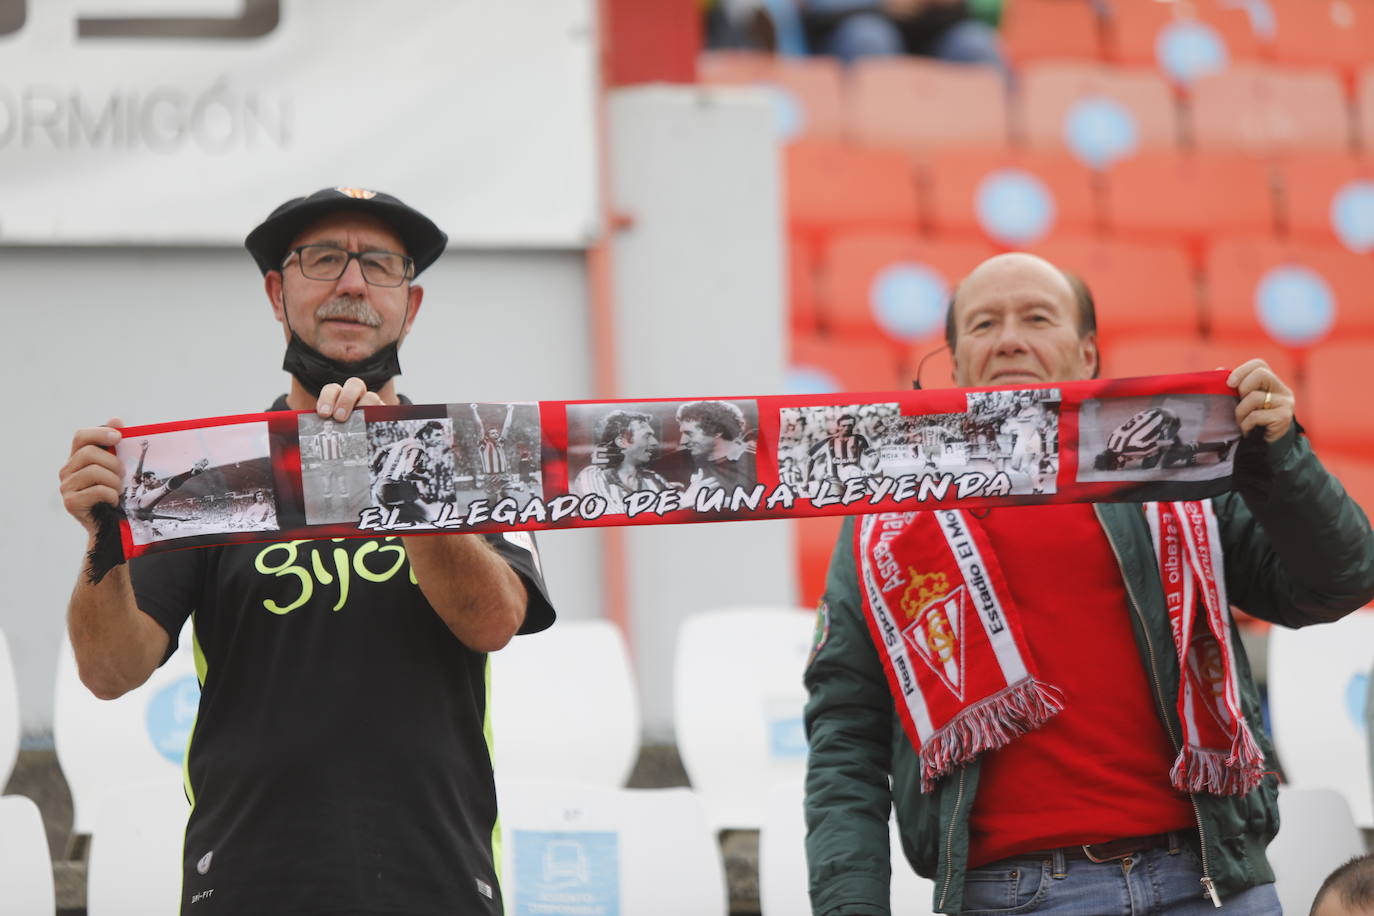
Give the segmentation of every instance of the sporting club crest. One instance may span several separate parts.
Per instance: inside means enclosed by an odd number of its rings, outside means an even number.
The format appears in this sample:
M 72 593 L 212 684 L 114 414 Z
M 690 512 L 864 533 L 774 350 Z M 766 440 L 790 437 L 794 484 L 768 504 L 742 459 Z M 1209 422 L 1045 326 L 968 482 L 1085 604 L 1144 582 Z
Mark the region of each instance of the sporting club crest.
M 903 636 L 916 653 L 959 700 L 963 701 L 964 685 L 964 644 L 962 640 L 967 599 L 967 589 L 963 584 L 950 591 L 944 574 L 933 574 L 944 587 L 928 588 L 930 577 L 919 577 L 913 569 L 912 584 L 903 597 L 902 608 L 913 622 L 901 632 Z M 907 598 L 917 589 L 927 597 L 923 604 L 908 603 Z
M 374 198 L 378 192 L 361 188 L 347 187 L 337 187 L 336 191 L 349 197 L 355 199 L 366 200 Z

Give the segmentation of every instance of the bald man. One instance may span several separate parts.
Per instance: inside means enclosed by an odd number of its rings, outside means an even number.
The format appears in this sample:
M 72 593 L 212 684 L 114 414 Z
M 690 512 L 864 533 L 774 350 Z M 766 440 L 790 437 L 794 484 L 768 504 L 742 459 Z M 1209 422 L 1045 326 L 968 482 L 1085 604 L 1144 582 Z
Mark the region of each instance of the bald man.
M 1184 517 L 1164 508 L 1122 503 L 1014 507 L 958 515 L 980 540 L 982 567 L 1001 569 L 993 588 L 1011 626 L 1011 646 L 1026 663 L 1016 681 L 1002 655 L 982 657 L 1008 687 L 973 694 L 965 661 L 978 652 L 968 628 L 1004 633 L 973 610 L 957 611 L 960 567 L 929 512 L 881 518 L 885 571 L 875 579 L 868 549 L 878 520 L 846 520 L 833 558 L 806 680 L 808 691 L 807 853 L 814 914 L 889 914 L 889 812 L 895 808 L 903 852 L 914 869 L 933 880 L 936 912 L 1120 916 L 1143 914 L 1281 913 L 1264 849 L 1278 827 L 1274 756 L 1259 721 L 1259 695 L 1227 616 L 1227 602 L 1267 621 L 1294 627 L 1338 619 L 1374 598 L 1374 536 L 1363 513 L 1319 464 L 1295 422 L 1293 391 L 1267 364 L 1254 358 L 1233 369 L 1227 380 L 1237 393 L 1236 420 L 1247 437 L 1237 458 L 1237 491 L 1180 509 L 1191 519 L 1216 517 L 1206 543 L 1224 564 L 1224 583 L 1212 624 L 1200 610 L 1194 629 L 1222 635 L 1185 644 L 1188 676 L 1181 678 L 1169 607 L 1179 608 L 1216 581 L 1200 563 L 1195 591 L 1162 582 L 1153 533 Z M 955 383 L 964 387 L 1032 385 L 1094 378 L 1099 368 L 1094 302 L 1082 283 L 1040 258 L 1014 252 L 985 261 L 959 284 L 946 323 Z M 872 595 L 894 590 L 895 646 L 912 646 L 906 686 L 869 611 Z M 919 753 L 902 723 L 890 684 L 898 685 L 903 718 L 953 708 L 948 729 L 924 732 Z

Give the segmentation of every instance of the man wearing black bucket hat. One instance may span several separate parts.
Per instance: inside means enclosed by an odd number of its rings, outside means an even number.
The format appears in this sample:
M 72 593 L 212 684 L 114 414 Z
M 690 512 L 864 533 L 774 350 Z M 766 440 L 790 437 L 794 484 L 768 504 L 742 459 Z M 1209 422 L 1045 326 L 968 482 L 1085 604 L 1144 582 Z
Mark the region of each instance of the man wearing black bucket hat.
M 203 695 L 186 762 L 186 786 L 192 805 L 183 852 L 182 912 L 193 916 L 502 913 L 502 902 L 493 851 L 497 806 L 485 727 L 487 653 L 503 647 L 516 633 L 545 629 L 554 618 L 529 536 L 456 535 L 234 545 L 152 554 L 115 569 L 94 585 L 81 576 L 69 606 L 69 631 L 83 682 L 101 698 L 114 698 L 140 685 L 175 649 L 180 628 L 191 613 Z M 446 237 L 431 220 L 387 193 L 337 187 L 286 202 L 249 235 L 245 245 L 263 273 L 267 296 L 285 334 L 290 388 L 271 409 L 314 409 L 321 419 L 346 420 L 356 407 L 403 402 L 395 387 L 399 346 L 413 326 L 424 292 L 412 282 L 445 249 Z M 92 506 L 117 502 L 124 475 L 120 461 L 104 448 L 120 440 L 119 423 L 78 431 L 61 478 L 65 507 L 95 537 Z

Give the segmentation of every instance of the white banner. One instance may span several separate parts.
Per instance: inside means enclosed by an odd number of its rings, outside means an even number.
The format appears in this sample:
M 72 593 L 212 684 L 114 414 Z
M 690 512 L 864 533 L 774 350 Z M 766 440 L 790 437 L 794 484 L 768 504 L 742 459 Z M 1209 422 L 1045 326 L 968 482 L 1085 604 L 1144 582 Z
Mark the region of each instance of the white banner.
M 596 157 L 596 26 L 593 0 L 15 0 L 0 0 L 0 243 L 237 244 L 271 209 L 288 198 L 337 184 L 385 189 L 426 212 L 462 247 L 585 247 L 598 233 Z

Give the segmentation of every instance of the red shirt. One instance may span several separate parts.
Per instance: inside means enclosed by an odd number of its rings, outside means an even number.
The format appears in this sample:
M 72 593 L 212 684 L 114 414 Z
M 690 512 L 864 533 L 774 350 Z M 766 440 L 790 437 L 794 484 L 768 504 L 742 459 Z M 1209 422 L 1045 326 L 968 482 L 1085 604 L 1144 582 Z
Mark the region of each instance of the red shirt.
M 1173 789 L 1168 777 L 1176 752 L 1157 711 L 1149 673 L 1142 661 L 1131 623 L 1132 611 L 1116 557 L 1090 504 L 993 509 L 982 520 L 1019 612 L 1022 631 L 1040 679 L 1062 690 L 1065 709 L 1045 725 L 984 756 L 970 827 L 970 868 L 1019 853 L 1194 827 L 1195 815 L 1188 796 Z M 1177 697 L 1164 687 L 1163 702 L 1173 704 Z M 1157 652 L 1173 652 L 1171 644 L 1155 647 Z

